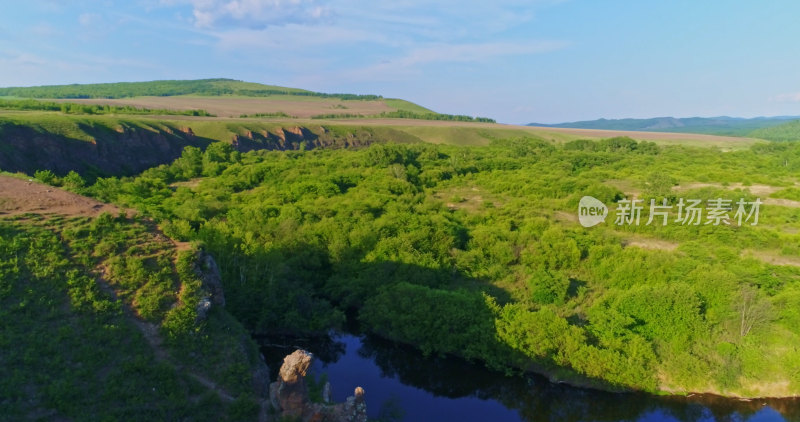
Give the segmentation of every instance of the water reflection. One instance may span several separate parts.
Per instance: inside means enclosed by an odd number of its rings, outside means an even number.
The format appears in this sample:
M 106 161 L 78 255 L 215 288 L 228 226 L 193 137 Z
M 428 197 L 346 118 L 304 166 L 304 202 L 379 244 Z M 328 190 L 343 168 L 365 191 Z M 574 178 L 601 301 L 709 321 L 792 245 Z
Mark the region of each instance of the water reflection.
M 343 401 L 359 385 L 366 389 L 369 417 L 383 420 L 546 421 L 694 421 L 746 421 L 755 422 L 800 420 L 800 400 L 732 400 L 714 396 L 658 397 L 641 394 L 616 394 L 576 388 L 561 384 L 554 384 L 539 376 L 508 377 L 458 359 L 426 358 L 413 348 L 369 336 L 341 335 L 310 339 L 262 339 L 262 349 L 274 378 L 284 356 L 298 347 L 306 348 L 318 357 L 311 373 L 327 373 L 333 387 L 334 400 Z

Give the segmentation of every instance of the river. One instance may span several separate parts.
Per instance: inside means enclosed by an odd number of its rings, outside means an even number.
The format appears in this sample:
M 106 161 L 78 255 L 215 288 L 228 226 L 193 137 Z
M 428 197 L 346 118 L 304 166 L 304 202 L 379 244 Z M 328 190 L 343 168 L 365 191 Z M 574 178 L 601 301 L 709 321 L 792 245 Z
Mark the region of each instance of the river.
M 341 334 L 323 338 L 309 339 L 262 339 L 262 350 L 275 380 L 283 357 L 300 346 L 317 356 L 310 374 L 318 379 L 325 373 L 332 386 L 333 400 L 344 401 L 358 385 L 365 389 L 369 418 L 384 421 L 602 421 L 635 421 L 639 422 L 686 421 L 698 422 L 729 421 L 765 422 L 780 421 L 800 421 L 800 399 L 774 399 L 745 401 L 705 395 L 682 397 L 610 393 L 551 383 L 542 377 L 534 375 L 510 377 L 455 358 L 425 357 L 415 349 L 370 336 Z

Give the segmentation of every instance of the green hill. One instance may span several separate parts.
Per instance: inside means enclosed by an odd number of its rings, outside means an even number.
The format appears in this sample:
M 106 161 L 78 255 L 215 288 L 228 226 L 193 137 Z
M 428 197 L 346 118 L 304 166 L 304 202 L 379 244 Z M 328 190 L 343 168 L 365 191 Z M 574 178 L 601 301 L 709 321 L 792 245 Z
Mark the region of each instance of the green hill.
M 749 136 L 774 141 L 795 141 L 800 140 L 800 120 L 793 120 L 777 126 L 755 130 L 749 134 Z
M 80 84 L 0 88 L 0 96 L 5 96 L 29 98 L 70 99 L 106 98 L 124 98 L 144 96 L 168 96 L 191 95 L 209 96 L 232 95 L 259 97 L 275 95 L 306 96 L 330 98 L 371 100 L 383 98 L 375 95 L 335 94 L 320 93 L 301 89 L 259 84 L 229 79 L 218 78 L 218 79 L 184 80 L 165 80 L 141 82 L 127 82 L 92 84 Z

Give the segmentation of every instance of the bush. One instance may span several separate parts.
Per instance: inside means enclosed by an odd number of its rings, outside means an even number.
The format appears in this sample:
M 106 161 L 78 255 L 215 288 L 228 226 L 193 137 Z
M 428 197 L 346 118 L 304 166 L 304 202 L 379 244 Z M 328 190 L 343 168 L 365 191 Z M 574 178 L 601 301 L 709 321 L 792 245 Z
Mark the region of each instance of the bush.
M 54 186 L 60 186 L 60 180 L 52 171 L 48 170 L 37 170 L 34 174 L 35 179 L 43 183 L 48 184 Z

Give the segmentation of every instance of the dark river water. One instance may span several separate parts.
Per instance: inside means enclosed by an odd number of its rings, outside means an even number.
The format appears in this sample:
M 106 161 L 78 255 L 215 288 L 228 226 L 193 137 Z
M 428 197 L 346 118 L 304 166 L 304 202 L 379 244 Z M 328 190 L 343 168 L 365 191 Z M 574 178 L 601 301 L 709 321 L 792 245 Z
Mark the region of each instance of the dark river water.
M 262 349 L 274 379 L 285 355 L 300 346 L 317 356 L 311 374 L 316 377 L 326 374 L 332 386 L 333 399 L 338 402 L 344 401 L 358 385 L 364 388 L 369 418 L 385 421 L 638 421 L 644 422 L 667 421 L 800 421 L 800 400 L 778 399 L 744 401 L 727 399 L 714 396 L 662 397 L 640 394 L 615 394 L 554 384 L 539 376 L 509 377 L 454 358 L 427 358 L 413 348 L 372 337 L 343 334 L 319 339 L 262 339 Z

